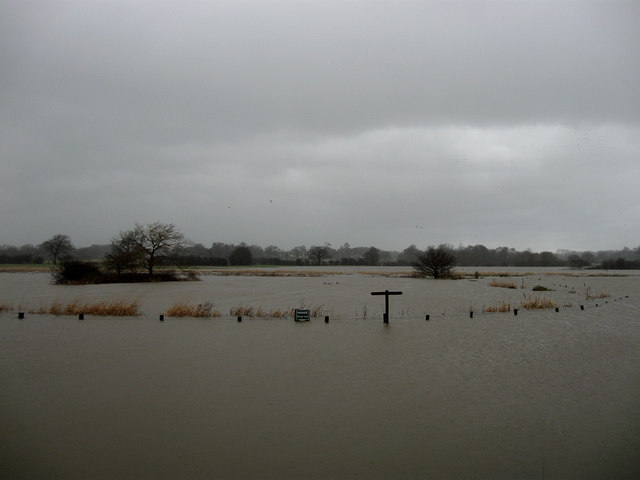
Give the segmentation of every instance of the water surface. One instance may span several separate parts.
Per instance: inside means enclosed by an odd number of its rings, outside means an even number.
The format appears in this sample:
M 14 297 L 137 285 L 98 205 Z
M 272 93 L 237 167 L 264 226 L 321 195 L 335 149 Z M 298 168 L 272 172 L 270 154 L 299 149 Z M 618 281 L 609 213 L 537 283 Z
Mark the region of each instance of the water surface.
M 124 286 L 56 287 L 44 275 L 2 274 L 2 302 L 45 303 L 53 299 L 104 298 L 125 294 L 138 296 L 145 315 L 135 318 L 77 318 L 30 315 L 20 322 L 14 312 L 0 314 L 0 478 L 190 478 L 638 478 L 640 425 L 640 329 L 638 325 L 638 277 L 609 278 L 527 277 L 525 283 L 554 282 L 558 300 L 573 299 L 573 306 L 554 311 L 480 315 L 481 304 L 524 293 L 488 287 L 489 279 L 440 282 L 379 278 L 363 275 L 310 278 L 213 277 L 194 283 Z M 212 298 L 223 310 L 240 303 L 277 307 L 302 302 L 326 305 L 331 312 L 330 324 L 320 319 L 298 324 L 290 320 L 180 319 L 158 320 L 157 315 L 177 298 L 197 301 Z M 405 295 L 393 298 L 391 324 L 381 323 L 382 299 L 369 296 L 371 290 L 402 289 Z M 586 287 L 611 293 L 607 300 L 588 300 L 579 292 Z M 478 313 L 471 319 L 467 313 L 473 305 Z M 424 321 L 424 312 L 432 311 L 431 321 Z

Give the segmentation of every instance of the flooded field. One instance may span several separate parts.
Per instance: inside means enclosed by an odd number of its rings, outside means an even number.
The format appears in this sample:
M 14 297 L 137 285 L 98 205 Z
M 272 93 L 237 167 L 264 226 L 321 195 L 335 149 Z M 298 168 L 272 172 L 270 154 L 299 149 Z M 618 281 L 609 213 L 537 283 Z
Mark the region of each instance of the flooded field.
M 319 276 L 203 276 L 201 281 L 137 285 L 53 286 L 45 273 L 0 273 L 0 305 L 13 309 L 0 312 L 0 478 L 220 478 L 224 479 L 353 478 L 523 478 L 636 478 L 640 477 L 640 272 L 623 272 L 627 276 L 588 276 L 583 272 L 541 269 L 528 273 L 511 269 L 454 280 L 420 280 L 400 276 L 407 269 L 308 270 Z M 122 300 L 137 300 L 142 315 L 134 317 L 57 316 L 28 313 L 55 302 Z M 300 306 L 322 307 L 322 315 L 305 324 L 283 319 L 245 317 L 240 324 L 229 310 L 242 304 L 269 311 Z M 222 315 L 217 318 L 158 318 L 176 302 L 213 302 Z M 390 299 L 390 323 L 383 325 L 384 297 L 371 295 L 371 291 L 403 291 Z M 527 310 L 523 304 L 537 297 L 551 301 L 558 308 Z M 503 305 L 511 308 L 505 312 L 487 311 Z

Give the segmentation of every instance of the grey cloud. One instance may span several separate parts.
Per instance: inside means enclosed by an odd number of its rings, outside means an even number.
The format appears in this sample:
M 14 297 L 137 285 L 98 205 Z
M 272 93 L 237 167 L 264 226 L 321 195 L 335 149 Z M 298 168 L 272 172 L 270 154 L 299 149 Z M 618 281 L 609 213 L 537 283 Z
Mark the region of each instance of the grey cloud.
M 624 4 L 606 9 L 600 4 L 499 2 L 476 6 L 474 2 L 426 5 L 381 3 L 302 3 L 194 4 L 182 8 L 143 2 L 134 4 L 81 3 L 55 14 L 13 42 L 25 57 L 15 74 L 18 92 L 32 94 L 37 100 L 57 98 L 83 121 L 97 117 L 101 124 L 126 126 L 138 138 L 158 137 L 203 139 L 245 131 L 261 131 L 287 127 L 316 130 L 358 129 L 389 125 L 451 122 L 482 123 L 529 123 L 533 121 L 638 120 L 640 92 L 634 79 L 640 76 L 640 57 L 636 55 L 640 34 L 633 24 L 640 9 Z
M 76 243 L 104 242 L 136 221 L 172 221 L 196 241 L 245 241 L 286 246 L 324 241 L 375 244 L 385 249 L 450 241 L 553 248 L 594 248 L 615 240 L 635 244 L 639 231 L 628 219 L 638 214 L 638 200 L 630 180 L 638 177 L 638 142 L 640 119 L 640 6 L 635 2 L 165 2 L 7 2 L 0 4 L 0 114 L 2 218 L 17 226 L 1 242 L 37 242 L 66 226 Z M 620 229 L 617 239 L 602 230 Z

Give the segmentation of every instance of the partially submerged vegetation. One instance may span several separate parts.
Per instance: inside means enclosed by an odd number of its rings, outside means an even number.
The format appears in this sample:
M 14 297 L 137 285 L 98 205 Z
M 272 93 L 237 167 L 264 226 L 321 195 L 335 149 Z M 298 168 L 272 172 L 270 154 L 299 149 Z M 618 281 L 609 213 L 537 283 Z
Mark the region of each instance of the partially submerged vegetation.
M 295 318 L 295 309 L 309 309 L 311 318 L 317 318 L 325 313 L 325 308 L 322 306 L 311 306 L 303 304 L 297 307 L 265 309 L 261 306 L 256 307 L 251 305 L 240 305 L 230 308 L 229 315 L 233 317 L 262 318 L 270 318 L 274 319 L 287 318 Z M 183 301 L 179 301 L 170 306 L 167 311 L 167 316 L 174 317 L 214 318 L 223 316 L 221 312 L 216 309 L 213 301 L 207 301 L 196 304 L 192 304 Z
M 276 269 L 267 268 L 261 269 L 248 269 L 226 268 L 224 269 L 216 269 L 208 270 L 207 273 L 223 276 L 247 276 L 270 277 L 317 277 L 337 275 L 343 274 L 343 272 L 331 270 L 298 270 Z
M 177 270 L 156 270 L 155 273 L 139 272 L 130 272 L 117 274 L 113 272 L 104 270 L 99 264 L 91 262 L 83 262 L 75 260 L 64 260 L 57 265 L 51 268 L 51 273 L 54 283 L 59 284 L 93 284 L 116 283 L 134 283 L 196 280 L 199 278 L 196 272 L 189 270 L 175 271 Z
M 585 293 L 585 297 L 587 300 L 596 299 L 602 299 L 611 297 L 611 295 L 607 293 L 597 293 L 592 294 L 591 292 L 591 288 L 587 286 Z
M 261 306 L 256 308 L 248 305 L 242 305 L 230 308 L 230 315 L 232 316 L 264 318 L 295 318 L 295 309 L 309 309 L 311 318 L 316 318 L 324 314 L 325 310 L 323 306 L 309 306 L 302 304 L 298 307 L 288 307 L 284 309 L 278 308 L 279 309 L 264 310 Z
M 545 297 L 533 297 L 522 302 L 521 307 L 529 310 L 536 309 L 546 309 L 557 308 L 558 306 L 553 300 Z
M 483 308 L 483 311 L 488 313 L 503 312 L 510 312 L 511 310 L 511 305 L 510 303 L 502 302 L 502 303 L 495 305 L 491 305 Z
M 521 302 L 519 308 L 523 308 L 529 310 L 551 309 L 558 308 L 559 305 L 556 302 L 549 298 L 536 296 L 532 298 L 528 298 Z M 502 302 L 500 303 L 483 307 L 483 312 L 491 313 L 502 312 L 511 312 L 512 308 L 512 304 L 508 302 Z M 573 305 L 570 303 L 566 303 L 562 306 L 569 307 Z
M 2 312 L 13 311 L 14 309 L 11 305 L 5 304 L 0 304 L 0 313 Z
M 56 301 L 49 305 L 43 305 L 34 310 L 28 310 L 33 314 L 54 315 L 58 316 L 63 315 L 72 315 L 85 314 L 97 316 L 136 316 L 141 315 L 138 300 L 131 300 L 118 299 L 110 301 L 84 302 L 77 300 L 66 303 Z
M 420 277 L 433 277 L 434 279 L 443 278 L 447 278 L 453 275 L 453 268 L 456 263 L 456 258 L 450 249 L 442 246 L 437 248 L 430 247 L 423 252 L 419 251 L 415 253 L 415 261 L 413 267 L 416 275 Z
M 553 290 L 549 288 L 541 285 L 537 285 L 532 288 L 532 291 L 551 291 Z
M 489 285 L 492 287 L 514 289 L 518 288 L 516 284 L 512 282 L 501 282 L 493 280 Z
M 167 315 L 171 317 L 186 317 L 207 318 L 218 317 L 222 316 L 221 312 L 215 309 L 214 301 L 207 301 L 194 305 L 181 301 L 171 305 L 167 311 Z

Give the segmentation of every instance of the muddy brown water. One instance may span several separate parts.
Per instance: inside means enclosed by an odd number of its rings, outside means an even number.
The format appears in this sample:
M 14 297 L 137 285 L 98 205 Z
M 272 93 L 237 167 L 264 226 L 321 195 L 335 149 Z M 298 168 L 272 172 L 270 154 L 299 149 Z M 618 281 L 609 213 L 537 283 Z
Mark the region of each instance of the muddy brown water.
M 623 277 L 588 277 L 541 270 L 521 278 L 482 277 L 451 282 L 379 277 L 351 269 L 342 274 L 318 277 L 233 277 L 205 276 L 201 282 L 143 285 L 54 286 L 46 274 L 0 274 L 0 302 L 15 309 L 0 314 L 0 478 L 214 478 L 218 479 L 381 478 L 581 478 L 636 478 L 640 477 L 640 272 Z M 143 315 L 133 318 L 70 317 L 28 314 L 20 321 L 16 313 L 58 301 L 95 301 L 123 298 L 138 299 Z M 303 324 L 287 319 L 245 319 L 240 323 L 228 313 L 231 307 L 242 305 L 275 309 L 301 305 L 322 306 L 330 319 L 328 325 L 322 317 Z M 553 290 L 537 293 L 558 302 L 559 310 L 482 313 L 483 307 L 501 302 L 516 305 L 539 283 Z M 213 301 L 224 316 L 214 319 L 159 319 L 159 315 L 176 301 Z M 390 298 L 390 324 L 382 324 L 383 297 L 371 297 L 371 290 L 402 290 L 404 295 Z M 517 283 L 517 290 L 489 286 L 493 280 Z

